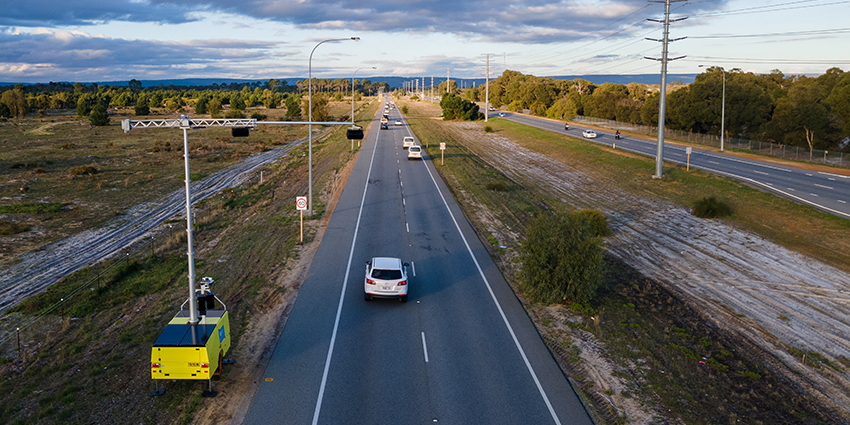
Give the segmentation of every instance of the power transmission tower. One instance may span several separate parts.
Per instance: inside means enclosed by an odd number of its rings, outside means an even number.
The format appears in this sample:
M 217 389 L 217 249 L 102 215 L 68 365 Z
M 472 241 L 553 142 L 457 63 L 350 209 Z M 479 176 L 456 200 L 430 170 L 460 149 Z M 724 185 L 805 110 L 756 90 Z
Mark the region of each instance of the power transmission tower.
M 679 2 L 687 0 L 666 0 L 662 1 L 650 0 L 651 3 L 665 3 L 665 17 L 663 21 L 660 20 L 648 19 L 650 21 L 662 23 L 664 24 L 663 40 L 647 38 L 647 40 L 655 41 L 663 43 L 662 54 L 662 59 L 646 57 L 646 59 L 661 61 L 662 66 L 661 71 L 661 81 L 659 111 L 658 134 L 656 165 L 656 171 L 652 178 L 661 178 L 664 176 L 663 171 L 663 155 L 666 107 L 666 88 L 667 66 L 667 62 L 687 57 L 684 56 L 668 59 L 668 46 L 669 42 L 677 41 L 687 38 L 685 37 L 669 40 L 670 6 L 671 2 Z M 686 17 L 671 20 L 677 22 L 688 18 Z

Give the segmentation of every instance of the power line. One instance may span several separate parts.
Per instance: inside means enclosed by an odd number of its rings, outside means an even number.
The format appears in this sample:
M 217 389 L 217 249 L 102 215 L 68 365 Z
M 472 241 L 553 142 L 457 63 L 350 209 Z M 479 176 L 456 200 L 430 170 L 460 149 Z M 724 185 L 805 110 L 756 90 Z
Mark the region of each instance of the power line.
M 701 39 L 709 39 L 732 38 L 741 38 L 764 37 L 789 36 L 812 35 L 822 35 L 837 34 L 850 33 L 850 28 L 841 28 L 837 29 L 816 30 L 808 31 L 801 31 L 777 33 L 753 34 L 725 35 L 692 36 L 688 38 Z
M 818 7 L 849 3 L 850 3 L 850 0 L 846 0 L 822 4 L 804 5 L 792 7 L 781 7 L 783 6 L 809 2 L 814 0 L 803 0 L 799 1 L 773 5 L 769 5 L 740 9 L 725 11 L 711 12 L 694 15 L 694 17 L 702 17 L 725 16 L 742 15 L 746 14 L 763 13 Z

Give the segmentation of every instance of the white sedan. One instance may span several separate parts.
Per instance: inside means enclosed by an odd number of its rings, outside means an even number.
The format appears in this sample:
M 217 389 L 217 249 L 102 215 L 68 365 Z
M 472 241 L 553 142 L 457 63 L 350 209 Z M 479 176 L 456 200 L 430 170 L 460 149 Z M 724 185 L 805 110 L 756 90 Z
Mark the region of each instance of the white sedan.
M 415 159 L 420 159 L 420 161 L 422 157 L 421 154 L 421 150 L 422 152 L 421 146 L 413 145 L 408 148 L 408 160 Z
M 403 124 L 401 120 L 396 120 L 395 123 L 396 126 L 401 126 Z
M 415 145 L 415 140 L 413 137 L 407 136 L 403 138 L 403 149 L 406 149 L 410 147 Z
M 365 280 L 364 283 L 365 300 L 370 301 L 374 298 L 383 298 L 398 299 L 402 302 L 407 302 L 408 296 L 408 280 L 406 270 L 408 263 L 402 263 L 400 259 L 388 257 L 375 257 L 370 261 L 366 262 Z
M 584 130 L 582 134 L 583 137 L 585 138 L 592 139 L 597 137 L 596 133 L 592 130 Z

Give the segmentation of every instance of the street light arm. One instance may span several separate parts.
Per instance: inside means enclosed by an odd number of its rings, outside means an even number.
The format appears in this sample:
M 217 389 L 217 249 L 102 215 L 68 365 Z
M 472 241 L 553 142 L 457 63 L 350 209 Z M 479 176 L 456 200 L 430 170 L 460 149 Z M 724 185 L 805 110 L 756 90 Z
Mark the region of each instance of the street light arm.
M 313 47 L 308 60 L 308 122 L 311 124 L 308 124 L 308 178 L 309 182 L 308 197 L 308 207 L 309 215 L 312 216 L 313 210 L 312 194 L 313 190 L 312 183 L 312 110 L 312 56 L 316 49 L 322 44 L 328 42 L 349 40 L 359 41 L 360 37 L 352 37 L 348 38 L 340 38 L 323 40 Z

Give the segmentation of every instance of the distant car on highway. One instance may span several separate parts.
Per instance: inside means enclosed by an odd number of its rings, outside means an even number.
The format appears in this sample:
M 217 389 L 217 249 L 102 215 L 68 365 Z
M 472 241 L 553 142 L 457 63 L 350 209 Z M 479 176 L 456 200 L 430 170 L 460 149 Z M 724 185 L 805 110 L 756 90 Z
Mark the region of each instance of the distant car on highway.
M 421 146 L 415 145 L 408 147 L 408 160 L 415 159 L 420 159 L 421 161 Z
M 497 115 L 500 117 L 504 117 L 506 116 L 505 113 L 501 112 Z
M 566 122 L 564 126 L 565 130 L 569 130 L 569 124 L 567 123 Z
M 415 139 L 412 137 L 408 136 L 403 138 L 403 149 L 406 149 L 410 147 L 415 145 Z
M 396 120 L 395 123 L 396 126 L 400 126 L 402 125 L 402 121 L 400 120 Z
M 596 133 L 592 130 L 584 130 L 582 134 L 583 137 L 585 138 L 592 139 L 597 137 Z
M 380 125 L 380 129 L 383 130 L 388 129 L 388 124 L 386 123 L 381 123 Z
M 406 270 L 408 266 L 407 262 L 403 264 L 399 258 L 385 257 L 375 257 L 370 261 L 366 262 L 366 267 L 364 283 L 364 297 L 366 301 L 370 301 L 374 298 L 383 298 L 398 299 L 402 302 L 407 302 L 408 296 L 408 279 Z

